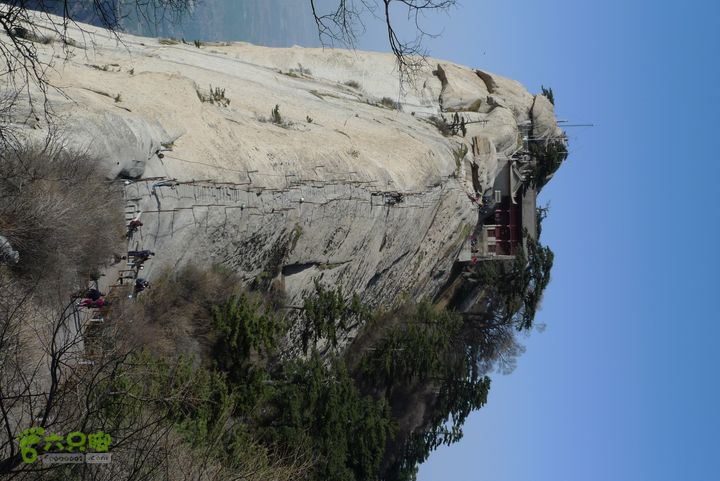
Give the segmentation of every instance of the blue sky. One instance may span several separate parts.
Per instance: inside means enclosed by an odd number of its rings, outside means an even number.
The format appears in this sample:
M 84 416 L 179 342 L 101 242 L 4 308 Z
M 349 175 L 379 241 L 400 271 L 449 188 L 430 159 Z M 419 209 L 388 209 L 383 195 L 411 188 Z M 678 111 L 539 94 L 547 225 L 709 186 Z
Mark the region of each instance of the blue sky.
M 715 406 L 719 401 L 720 317 L 714 309 L 717 265 L 718 214 L 710 209 L 719 175 L 720 155 L 715 147 L 714 123 L 720 109 L 719 41 L 720 9 L 716 3 L 695 1 L 676 2 L 639 0 L 587 2 L 576 0 L 465 0 L 449 14 L 427 17 L 426 29 L 443 35 L 426 43 L 433 56 L 484 69 L 521 81 L 530 91 L 539 92 L 541 84 L 554 88 L 558 117 L 578 123 L 595 123 L 592 129 L 569 129 L 571 156 L 542 194 L 539 202 L 552 205 L 543 228 L 543 239 L 557 254 L 552 279 L 536 322 L 548 324 L 546 332 L 533 334 L 514 374 L 494 377 L 488 405 L 470 417 L 461 443 L 438 450 L 420 469 L 419 481 L 708 481 L 720 479 L 720 416 Z M 367 50 L 387 50 L 385 32 L 375 23 L 357 45 Z
M 541 84 L 554 88 L 558 117 L 579 123 L 595 123 L 593 129 L 569 129 L 572 155 L 541 195 L 541 203 L 550 202 L 551 212 L 543 227 L 543 239 L 557 254 L 553 276 L 536 322 L 548 324 L 545 333 L 534 333 L 526 342 L 528 348 L 513 375 L 494 377 L 488 405 L 470 417 L 461 443 L 438 450 L 420 470 L 419 481 L 707 481 L 720 479 L 720 416 L 715 406 L 719 401 L 720 319 L 712 300 L 716 298 L 718 214 L 710 209 L 719 175 L 715 125 L 720 108 L 719 48 L 720 10 L 716 2 L 687 1 L 609 0 L 589 2 L 578 0 L 465 0 L 449 14 L 427 17 L 426 28 L 443 36 L 426 42 L 433 56 L 484 69 L 521 81 L 530 91 L 539 92 Z M 373 50 L 387 50 L 385 33 L 372 24 L 358 47 Z
M 570 129 L 571 157 L 541 195 L 541 203 L 550 202 L 551 212 L 543 227 L 543 241 L 557 253 L 553 276 L 537 320 L 549 326 L 543 334 L 534 333 L 526 342 L 528 349 L 511 376 L 494 376 L 488 405 L 470 417 L 461 443 L 438 450 L 420 470 L 419 481 L 462 480 L 474 481 L 593 480 L 699 481 L 720 479 L 720 416 L 718 412 L 720 315 L 712 308 L 718 263 L 714 248 L 718 237 L 717 212 L 711 211 L 712 194 L 717 191 L 720 156 L 712 144 L 717 135 L 712 131 L 720 103 L 718 54 L 720 11 L 716 3 L 690 2 L 529 0 L 466 1 L 447 16 L 429 17 L 427 25 L 444 35 L 427 43 L 433 56 L 481 68 L 519 80 L 533 92 L 542 84 L 553 87 L 559 117 L 579 123 L 594 122 L 593 129 Z M 382 49 L 383 36 L 371 30 L 360 47 Z

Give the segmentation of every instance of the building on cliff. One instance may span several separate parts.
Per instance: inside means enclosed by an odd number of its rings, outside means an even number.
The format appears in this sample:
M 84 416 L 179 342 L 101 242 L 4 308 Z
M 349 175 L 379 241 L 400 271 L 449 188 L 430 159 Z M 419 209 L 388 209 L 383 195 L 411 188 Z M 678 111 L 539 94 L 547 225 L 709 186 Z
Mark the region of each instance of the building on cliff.
M 316 278 L 328 285 L 337 285 L 375 305 L 393 306 L 400 298 L 436 298 L 451 281 L 459 253 L 467 254 L 465 260 L 510 257 L 522 241 L 522 227 L 534 220 L 534 192 L 519 189 L 529 147 L 561 135 L 552 103 L 542 94 L 533 95 L 516 80 L 441 60 L 431 60 L 419 73 L 414 87 L 398 93 L 395 57 L 387 54 L 301 48 L 272 49 L 239 42 L 197 46 L 124 35 L 122 48 L 114 36 L 85 25 L 95 36 L 93 49 L 82 55 L 55 57 L 54 44 L 37 44 L 41 61 L 58 63 L 49 80 L 67 87 L 62 94 L 49 90 L 47 97 L 63 127 L 58 142 L 86 153 L 110 179 L 133 178 L 124 189 L 129 208 L 143 212 L 142 247 L 158 253 L 143 275 L 151 279 L 167 267 L 175 270 L 186 264 L 221 265 L 238 274 L 248 286 L 258 278 L 281 287 L 288 303 L 294 305 L 313 293 Z M 43 143 L 50 131 L 44 123 L 28 122 L 30 108 L 23 103 L 11 117 L 11 127 L 32 142 Z M 433 117 L 458 114 L 465 122 L 467 135 L 443 131 Z M 209 85 L 232 103 L 210 101 Z M 279 105 L 283 123 L 269 122 L 267 116 Z M 81 45 L 84 34 L 74 26 L 68 32 Z M 397 99 L 403 109 L 383 105 L 384 98 Z M 470 233 L 476 234 L 475 252 L 471 254 Z M 300 65 L 312 75 L 294 73 Z
M 510 157 L 498 158 L 499 170 L 489 194 L 484 196 L 484 204 L 480 209 L 478 227 L 470 237 L 459 258 L 459 262 L 473 262 L 492 260 L 512 260 L 524 246 L 525 235 L 536 238 L 538 229 L 536 204 L 537 190 L 530 182 L 530 174 L 537 160 L 531 156 L 527 145 L 528 133 L 524 132 L 524 146 Z M 481 144 L 483 139 L 472 139 L 475 144 Z M 521 132 L 523 126 L 519 125 Z

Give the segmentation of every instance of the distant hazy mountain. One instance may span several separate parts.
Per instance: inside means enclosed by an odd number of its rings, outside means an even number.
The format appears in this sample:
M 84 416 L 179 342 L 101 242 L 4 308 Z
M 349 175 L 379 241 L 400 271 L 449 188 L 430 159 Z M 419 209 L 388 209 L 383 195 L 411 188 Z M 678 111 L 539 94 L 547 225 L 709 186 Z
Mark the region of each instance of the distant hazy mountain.
M 119 5 L 125 0 L 97 0 L 93 1 L 85 0 L 25 0 L 24 4 L 27 8 L 32 9 L 39 10 L 58 15 L 63 15 L 66 8 L 69 16 L 77 21 L 94 25 L 109 24 L 116 24 L 119 20 Z M 17 2 L 0 2 L 3 3 L 19 3 Z M 106 21 L 102 22 L 103 16 Z
M 149 36 L 186 38 L 186 40 L 225 41 L 240 40 L 268 46 L 289 46 L 295 44 L 307 46 L 318 45 L 317 34 L 310 10 L 308 0 L 200 0 L 183 18 L 177 18 L 171 14 L 146 19 L 135 10 L 135 0 L 99 0 L 105 17 L 120 24 L 123 30 L 131 33 Z M 102 22 L 92 2 L 84 0 L 67 0 L 68 8 L 74 18 L 79 21 L 101 26 Z M 61 15 L 63 11 L 64 1 L 30 0 L 27 5 L 32 8 L 42 5 L 52 13 Z
M 167 18 L 153 25 L 145 21 L 139 22 L 128 19 L 124 21 L 124 26 L 128 31 L 150 36 L 181 37 L 190 40 L 196 39 L 209 41 L 240 40 L 270 46 L 287 46 L 295 44 L 308 45 L 317 45 L 317 37 L 314 23 L 312 20 L 308 1 L 304 0 L 202 0 L 191 14 L 185 16 L 182 20 Z

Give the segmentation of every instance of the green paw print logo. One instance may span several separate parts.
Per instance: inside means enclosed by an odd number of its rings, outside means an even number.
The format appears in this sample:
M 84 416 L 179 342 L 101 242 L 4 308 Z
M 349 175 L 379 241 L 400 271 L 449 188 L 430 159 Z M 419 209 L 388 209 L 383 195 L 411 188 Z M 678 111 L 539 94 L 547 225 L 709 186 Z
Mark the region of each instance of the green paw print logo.
M 32 427 L 23 431 L 18 439 L 22 458 L 25 463 L 32 463 L 37 460 L 38 454 L 36 446 L 39 445 L 44 436 L 45 432 L 44 428 L 40 427 Z
M 102 431 L 98 431 L 87 435 L 79 431 L 73 431 L 64 436 L 53 433 L 47 433 L 43 427 L 32 427 L 23 431 L 18 438 L 21 455 L 24 462 L 30 464 L 38 460 L 39 455 L 38 451 L 45 454 L 83 454 L 89 449 L 96 453 L 108 453 L 112 440 L 110 435 Z

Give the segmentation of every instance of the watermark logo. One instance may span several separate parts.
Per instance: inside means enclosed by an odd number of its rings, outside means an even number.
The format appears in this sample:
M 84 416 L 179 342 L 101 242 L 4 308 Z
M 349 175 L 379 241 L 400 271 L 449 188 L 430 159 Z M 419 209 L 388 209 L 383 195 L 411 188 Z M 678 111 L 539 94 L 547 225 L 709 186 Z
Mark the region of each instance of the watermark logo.
M 107 464 L 111 462 L 112 454 L 110 453 L 87 453 L 85 456 L 85 462 L 89 464 Z
M 110 435 L 101 431 L 89 434 L 78 431 L 71 432 L 64 436 L 45 432 L 43 427 L 33 427 L 25 430 L 18 438 L 21 455 L 24 462 L 30 465 L 40 459 L 46 464 L 85 463 L 99 464 L 109 463 L 112 455 L 108 452 L 112 441 Z

